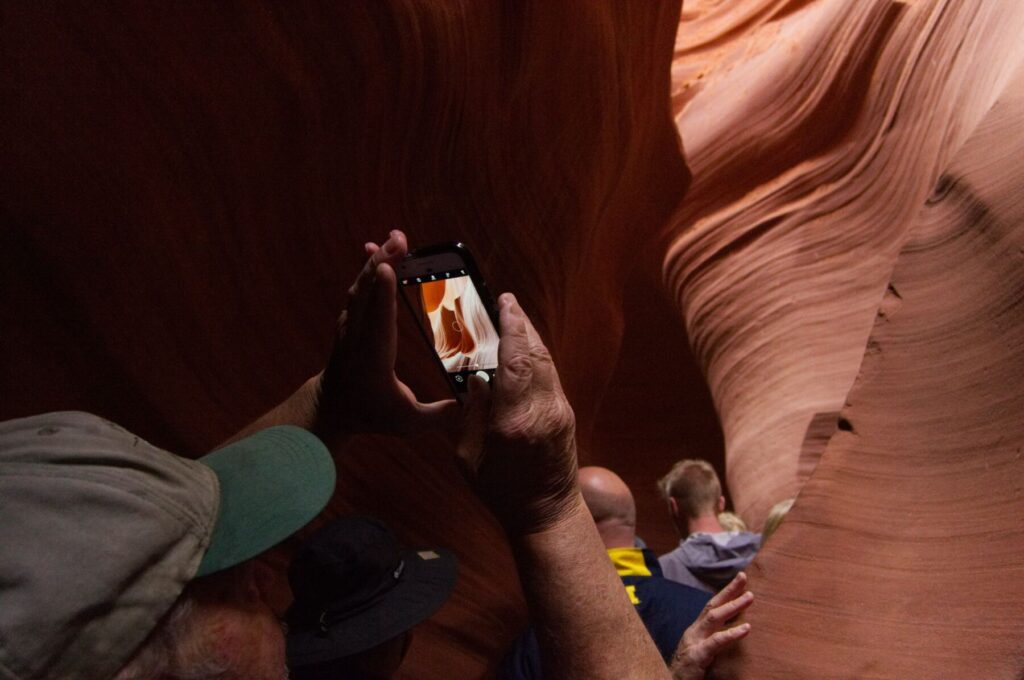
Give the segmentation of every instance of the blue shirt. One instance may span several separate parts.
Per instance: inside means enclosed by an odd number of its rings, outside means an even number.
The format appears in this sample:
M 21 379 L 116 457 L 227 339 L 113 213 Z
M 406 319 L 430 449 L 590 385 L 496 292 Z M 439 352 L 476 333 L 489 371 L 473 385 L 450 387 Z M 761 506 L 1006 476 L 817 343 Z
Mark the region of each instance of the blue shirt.
M 710 593 L 669 581 L 663 577 L 657 558 L 650 550 L 638 548 L 614 548 L 607 551 L 638 613 L 666 663 L 670 660 L 685 629 L 695 621 L 711 597 Z M 517 639 L 499 666 L 496 677 L 500 680 L 542 679 L 539 647 L 534 632 L 530 629 Z

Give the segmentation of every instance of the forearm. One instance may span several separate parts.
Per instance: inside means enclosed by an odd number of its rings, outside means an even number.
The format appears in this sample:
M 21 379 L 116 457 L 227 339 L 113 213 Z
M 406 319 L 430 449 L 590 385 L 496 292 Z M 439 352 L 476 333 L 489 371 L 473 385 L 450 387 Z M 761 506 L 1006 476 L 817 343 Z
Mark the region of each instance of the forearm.
M 511 538 L 512 545 L 531 616 L 541 649 L 546 677 L 555 678 L 615 679 L 632 678 L 647 680 L 669 678 L 669 672 L 629 599 L 609 559 L 581 497 L 577 496 L 572 510 L 552 527 L 541 532 Z
M 255 420 L 220 445 L 223 446 L 270 427 L 281 425 L 292 425 L 309 430 L 323 439 L 323 433 L 319 431 L 317 419 L 318 410 L 320 374 L 308 380 L 297 390 L 282 402 Z

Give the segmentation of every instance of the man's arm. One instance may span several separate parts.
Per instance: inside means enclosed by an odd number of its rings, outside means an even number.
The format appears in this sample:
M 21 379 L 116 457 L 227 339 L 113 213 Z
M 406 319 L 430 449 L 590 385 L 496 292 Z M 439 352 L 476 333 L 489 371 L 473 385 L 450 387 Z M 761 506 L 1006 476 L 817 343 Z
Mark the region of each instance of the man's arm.
M 320 374 L 308 380 L 286 399 L 230 437 L 219 446 L 222 447 L 260 431 L 278 425 L 292 425 L 313 431 L 316 420 L 317 406 L 319 399 L 319 388 Z
M 669 673 L 656 647 L 630 601 L 609 559 L 588 512 L 580 499 L 569 513 L 546 530 L 511 538 L 511 543 L 539 644 L 546 678 L 629 678 L 648 679 L 667 678 Z
M 540 648 L 547 678 L 635 678 L 645 680 L 669 677 L 668 669 L 632 606 L 610 561 L 578 489 L 573 413 L 564 395 L 548 351 L 513 296 L 506 294 L 499 298 L 500 324 L 499 366 L 492 392 L 472 377 L 466 436 L 459 451 L 476 489 L 505 528 L 511 544 Z

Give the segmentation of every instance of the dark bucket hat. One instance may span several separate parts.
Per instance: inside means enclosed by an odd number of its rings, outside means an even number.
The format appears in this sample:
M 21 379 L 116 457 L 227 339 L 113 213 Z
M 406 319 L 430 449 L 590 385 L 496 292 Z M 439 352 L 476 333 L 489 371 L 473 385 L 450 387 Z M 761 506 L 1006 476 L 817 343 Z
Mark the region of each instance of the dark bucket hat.
M 401 634 L 432 615 L 446 601 L 454 587 L 457 574 L 457 563 L 453 554 L 442 548 L 417 550 L 403 549 L 384 525 L 374 518 L 341 518 L 317 531 L 304 546 L 289 568 L 289 579 L 295 600 L 286 617 L 288 625 L 287 653 L 289 666 L 293 668 L 322 663 L 368 650 Z

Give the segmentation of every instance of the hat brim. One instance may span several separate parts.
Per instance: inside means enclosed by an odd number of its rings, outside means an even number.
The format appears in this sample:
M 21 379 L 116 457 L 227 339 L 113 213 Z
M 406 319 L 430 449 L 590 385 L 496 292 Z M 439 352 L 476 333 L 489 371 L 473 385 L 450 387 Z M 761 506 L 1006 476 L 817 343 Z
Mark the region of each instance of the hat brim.
M 408 550 L 401 552 L 404 565 L 402 579 L 370 608 L 329 626 L 325 633 L 319 626 L 309 627 L 296 623 L 294 617 L 288 616 L 289 628 L 287 643 L 288 665 L 293 668 L 324 663 L 370 649 L 397 636 L 433 615 L 446 601 L 454 588 L 457 576 L 457 560 L 449 550 L 437 548 L 423 551 Z M 330 603 L 325 602 L 325 608 L 329 609 Z
M 220 487 L 218 517 L 207 549 L 195 576 L 212 574 L 250 559 L 279 543 L 313 519 L 324 507 L 333 493 L 336 475 L 334 463 L 325 445 L 307 430 L 292 426 L 276 426 L 261 431 L 198 459 L 216 474 Z

